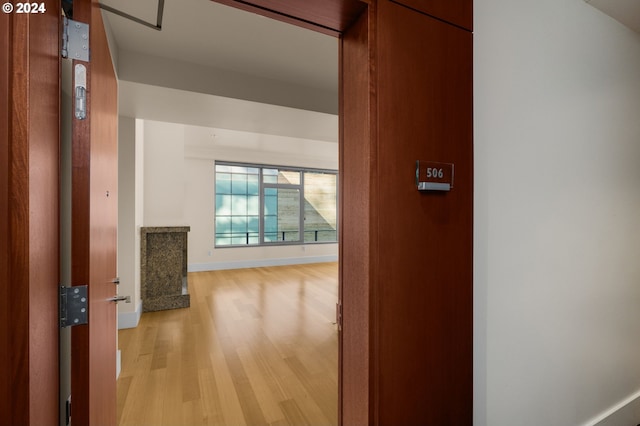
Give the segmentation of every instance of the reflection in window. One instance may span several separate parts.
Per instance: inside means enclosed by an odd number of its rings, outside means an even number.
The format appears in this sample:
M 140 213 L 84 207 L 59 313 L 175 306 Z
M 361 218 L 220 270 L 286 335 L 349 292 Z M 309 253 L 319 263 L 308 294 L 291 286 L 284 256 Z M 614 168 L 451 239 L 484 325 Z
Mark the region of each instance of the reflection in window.
M 236 246 L 326 242 L 337 242 L 337 172 L 293 168 L 265 167 L 250 165 L 223 163 L 215 163 L 215 246 Z

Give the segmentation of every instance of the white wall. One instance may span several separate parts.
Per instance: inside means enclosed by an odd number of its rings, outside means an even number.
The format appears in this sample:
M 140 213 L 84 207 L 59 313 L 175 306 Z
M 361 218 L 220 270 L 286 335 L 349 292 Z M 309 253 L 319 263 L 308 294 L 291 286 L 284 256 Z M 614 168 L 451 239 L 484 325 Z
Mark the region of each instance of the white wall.
M 143 219 L 143 135 L 142 121 L 131 118 L 119 116 L 118 133 L 119 140 L 118 151 L 118 253 L 118 271 L 120 282 L 118 289 L 119 295 L 131 296 L 131 303 L 118 303 L 118 328 L 129 328 L 134 327 L 138 324 L 141 313 L 140 286 L 140 229 Z
M 338 91 L 329 91 L 287 82 L 253 76 L 247 73 L 232 71 L 146 55 L 140 53 L 123 50 L 119 52 L 119 78 L 124 81 L 176 89 L 189 92 L 196 92 L 230 98 L 246 100 L 265 104 L 286 106 L 303 110 L 317 111 L 330 114 L 338 114 Z
M 184 194 L 186 186 L 184 170 L 184 126 L 176 124 L 144 120 L 144 226 L 181 226 L 188 225 L 184 220 Z
M 640 36 L 580 0 L 475 0 L 475 158 L 476 180 L 475 207 L 475 355 L 474 424 L 496 426 L 593 424 L 626 402 L 636 403 L 640 385 L 640 107 Z
M 214 160 L 220 160 L 329 169 L 338 169 L 337 143 L 237 131 L 144 120 L 144 145 L 145 183 L 144 226 L 163 226 L 186 225 L 192 227 L 188 237 L 188 264 L 191 271 L 337 260 L 337 244 L 241 248 L 214 248 Z

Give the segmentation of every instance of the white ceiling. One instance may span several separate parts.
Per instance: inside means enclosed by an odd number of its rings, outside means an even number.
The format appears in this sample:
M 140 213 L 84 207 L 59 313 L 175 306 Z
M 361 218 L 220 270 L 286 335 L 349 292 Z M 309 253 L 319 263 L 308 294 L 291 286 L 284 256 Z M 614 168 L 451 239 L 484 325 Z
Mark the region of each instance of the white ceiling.
M 162 31 L 157 31 L 111 13 L 103 12 L 121 58 L 121 112 L 136 117 L 201 125 L 212 125 L 239 130 L 270 132 L 287 136 L 336 141 L 337 135 L 338 39 L 206 0 L 165 0 Z M 585 0 L 590 4 L 640 33 L 640 0 Z M 104 4 L 154 24 L 157 16 L 158 0 L 99 0 Z M 288 107 L 322 112 L 315 118 L 291 119 Z M 311 106 L 300 100 L 327 99 L 335 108 Z M 204 110 L 182 107 L 171 109 L 175 99 L 182 99 L 182 105 L 200 105 Z M 256 93 L 264 82 L 268 87 L 263 97 L 251 98 L 246 92 Z M 312 123 L 328 123 L 329 136 Z M 222 111 L 234 111 L 244 118 L 240 122 Z M 217 82 L 218 88 L 209 90 L 207 82 Z M 230 107 L 232 98 L 243 100 Z M 273 94 L 286 94 L 286 101 Z M 324 117 L 322 113 L 334 114 L 333 118 Z
M 640 0 L 586 0 L 587 2 L 635 31 L 640 33 Z
M 165 0 L 162 31 L 157 31 L 110 13 L 105 14 L 113 31 L 118 49 L 185 62 L 218 69 L 222 69 L 329 91 L 337 92 L 338 76 L 338 42 L 336 38 L 304 29 L 206 0 Z M 590 4 L 640 33 L 640 0 L 585 0 Z M 102 3 L 152 23 L 156 22 L 158 0 L 101 0 Z
M 158 31 L 107 11 L 102 11 L 110 36 L 110 45 L 114 42 L 119 81 L 119 113 L 124 116 L 322 141 L 338 142 L 337 94 L 338 90 L 338 39 L 206 0 L 165 0 L 162 29 Z M 157 17 L 158 0 L 99 0 L 104 4 L 155 25 Z
M 338 76 L 338 39 L 216 3 L 209 0 L 165 0 L 162 31 L 157 31 L 111 13 L 104 13 L 113 32 L 118 49 L 186 62 L 208 67 L 238 72 L 328 91 L 337 92 Z M 102 3 L 154 24 L 156 23 L 158 0 L 101 0 Z

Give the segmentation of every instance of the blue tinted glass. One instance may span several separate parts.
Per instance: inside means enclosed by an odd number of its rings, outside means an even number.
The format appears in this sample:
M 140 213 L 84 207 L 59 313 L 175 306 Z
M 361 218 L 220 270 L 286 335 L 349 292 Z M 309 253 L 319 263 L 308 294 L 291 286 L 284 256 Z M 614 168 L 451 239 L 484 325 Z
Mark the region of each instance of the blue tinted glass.
M 230 245 L 231 243 L 231 238 L 225 237 L 220 237 L 216 236 L 216 245 L 220 246 L 223 245 Z
M 265 235 L 267 234 L 266 233 L 270 233 L 277 232 L 278 230 L 278 223 L 277 216 L 265 216 L 264 218 L 265 226 Z
M 246 216 L 247 212 L 247 195 L 233 195 L 232 206 L 231 210 L 233 215 L 235 216 L 239 215 Z
M 232 217 L 232 221 L 231 228 L 234 235 L 235 236 L 237 236 L 237 234 L 246 234 L 247 230 L 247 217 Z
M 271 214 L 277 214 L 278 212 L 278 201 L 277 196 L 265 196 L 264 203 L 264 212 L 266 215 Z
M 266 183 L 277 183 L 278 181 L 278 170 L 276 169 L 263 169 L 263 182 Z
M 247 175 L 242 174 L 240 175 L 235 175 L 235 173 L 232 177 L 231 187 L 231 191 L 234 195 L 239 194 L 247 194 Z
M 230 215 L 231 213 L 232 200 L 232 196 L 228 195 L 216 195 L 216 215 Z
M 232 245 L 246 245 L 247 239 L 246 235 L 244 235 L 240 237 L 233 237 L 232 240 Z
M 225 234 L 231 232 L 231 218 L 229 217 L 216 217 L 215 224 L 215 231 L 217 235 L 220 234 Z
M 231 194 L 231 175 L 226 173 L 216 173 L 216 194 Z
M 278 189 L 276 188 L 265 188 L 264 192 L 265 196 L 277 196 L 278 193 Z
M 259 196 L 255 195 L 257 196 L 248 196 L 247 199 L 247 214 L 250 215 L 255 215 L 255 216 L 259 215 Z
M 247 218 L 248 222 L 248 231 L 254 233 L 259 233 L 259 217 L 257 216 L 251 216 Z
M 233 173 L 237 173 L 246 174 L 247 172 L 247 167 L 241 166 L 231 166 L 231 172 Z
M 258 176 L 256 175 L 251 175 L 247 176 L 247 193 L 250 195 L 259 195 L 259 183 Z

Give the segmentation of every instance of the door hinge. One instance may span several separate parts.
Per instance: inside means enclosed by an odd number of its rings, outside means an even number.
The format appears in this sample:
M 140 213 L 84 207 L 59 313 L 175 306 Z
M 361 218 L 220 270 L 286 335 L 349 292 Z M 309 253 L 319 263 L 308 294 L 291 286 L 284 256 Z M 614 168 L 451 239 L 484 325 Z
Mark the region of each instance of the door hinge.
M 63 20 L 62 36 L 61 57 L 66 58 L 89 62 L 90 53 L 89 48 L 89 25 L 81 22 L 74 21 L 64 17 Z
M 86 324 L 88 323 L 88 290 L 87 285 L 83 285 L 79 286 L 67 287 L 61 286 L 60 289 L 59 316 L 60 320 L 60 328 L 71 326 Z
M 65 424 L 66 426 L 70 426 L 71 424 L 71 396 L 70 394 L 67 400 L 66 399 L 65 410 L 65 419 L 66 423 Z
M 342 304 L 340 300 L 336 305 L 336 323 L 338 328 L 338 332 L 342 330 L 343 321 Z

